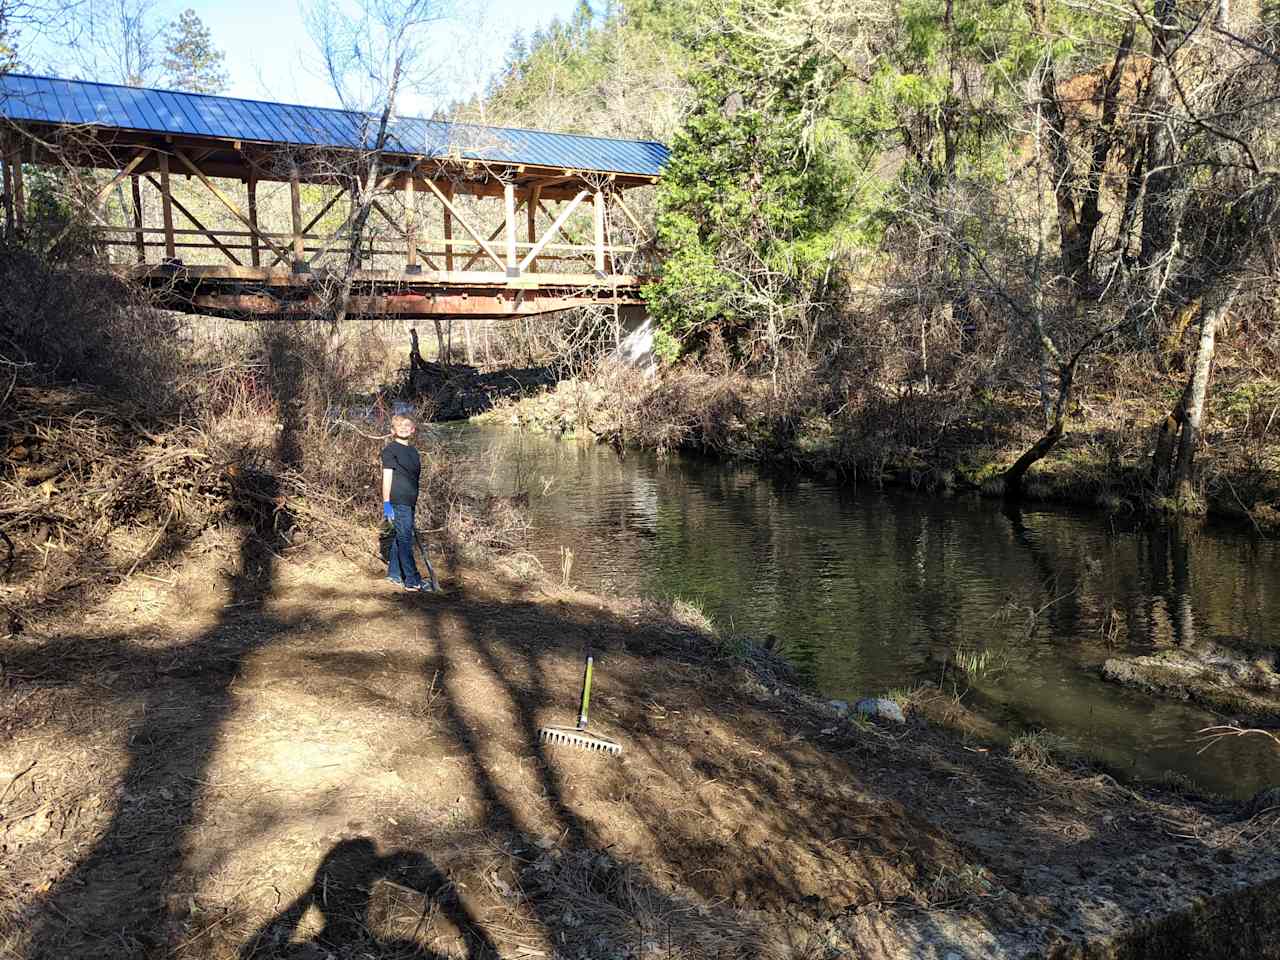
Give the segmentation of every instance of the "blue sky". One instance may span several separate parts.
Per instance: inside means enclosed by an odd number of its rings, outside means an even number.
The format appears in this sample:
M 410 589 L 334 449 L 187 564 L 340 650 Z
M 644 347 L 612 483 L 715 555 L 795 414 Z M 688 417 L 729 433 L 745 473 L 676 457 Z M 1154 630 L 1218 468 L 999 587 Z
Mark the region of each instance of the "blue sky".
M 225 52 L 232 96 L 320 105 L 336 105 L 335 98 L 322 72 L 296 0 L 157 0 L 155 10 L 160 22 L 174 19 L 185 7 L 193 8 L 213 33 L 214 42 Z M 429 112 L 439 101 L 463 97 L 480 88 L 498 66 L 516 31 L 527 35 L 555 17 L 569 18 L 577 0 L 487 0 L 481 3 L 458 0 L 449 19 L 429 28 L 427 48 L 432 52 L 436 76 L 432 89 L 407 92 L 401 99 L 401 112 L 412 115 Z M 27 50 L 33 66 L 39 68 L 41 61 L 60 63 L 58 50 L 49 43 L 41 43 L 41 51 Z

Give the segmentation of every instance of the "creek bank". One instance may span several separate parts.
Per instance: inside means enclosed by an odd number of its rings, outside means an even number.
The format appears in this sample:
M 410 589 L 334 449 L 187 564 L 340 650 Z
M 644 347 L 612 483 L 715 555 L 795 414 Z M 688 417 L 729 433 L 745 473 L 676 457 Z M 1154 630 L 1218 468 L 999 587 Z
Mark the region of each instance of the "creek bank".
M 1141 944 L 1179 929 L 1179 947 L 1163 956 L 1266 957 L 1216 934 L 1252 905 L 1274 907 L 1280 872 L 1263 817 L 1251 826 L 1239 805 L 1196 800 L 1158 789 L 1131 790 L 1102 775 L 955 734 L 908 710 L 904 724 L 837 718 L 773 653 L 716 637 L 679 605 L 581 594 L 501 563 L 496 570 L 442 569 L 446 598 L 396 592 L 372 557 L 361 563 L 299 550 L 256 587 L 218 575 L 226 551 L 206 542 L 164 583 L 126 581 L 90 611 L 32 622 L 24 634 L 0 640 L 9 685 L 0 691 L 7 735 L 0 748 L 6 783 L 38 760 L 41 777 L 2 823 L 13 895 L 0 902 L 0 940 L 34 957 L 97 958 L 103 939 L 126 929 L 137 957 L 292 956 L 289 939 L 332 948 L 512 956 L 531 950 L 594 960 L 644 956 L 654 942 L 671 958 L 853 956 L 871 959 L 1159 956 Z M 535 731 L 575 716 L 583 646 L 590 640 L 597 659 L 591 725 L 627 748 L 621 759 L 544 746 Z M 1258 914 L 1247 945 L 1277 941 L 1280 911 Z
M 597 378 L 562 380 L 545 390 L 502 400 L 476 421 L 520 426 L 566 439 L 576 438 L 662 452 L 679 449 L 726 459 L 740 459 L 816 476 L 902 486 L 946 496 L 967 491 L 990 497 L 1003 497 L 1001 475 L 1039 435 L 1020 427 L 988 400 L 978 404 L 973 414 L 961 413 L 950 403 L 929 413 L 946 427 L 913 432 L 914 439 L 903 439 L 881 419 L 795 406 L 795 398 L 772 398 L 767 383 L 732 374 L 721 377 L 682 370 L 660 372 L 653 378 L 608 367 Z M 1049 456 L 1032 467 L 1023 485 L 1023 500 L 1084 506 L 1113 513 L 1160 513 L 1166 506 L 1150 497 L 1149 466 L 1152 431 L 1143 425 L 1157 423 L 1164 413 L 1118 402 L 1109 406 L 1100 401 L 1077 411 L 1066 434 Z M 1244 522 L 1265 535 L 1280 535 L 1280 447 L 1273 445 L 1251 450 L 1219 449 L 1213 470 L 1206 474 L 1203 509 L 1207 515 Z
M 1263 651 L 1250 655 L 1215 645 L 1207 645 L 1202 649 L 1193 651 L 1178 649 L 1165 650 L 1151 655 L 1114 657 L 1106 660 L 1101 669 L 1104 678 L 1158 696 L 1193 702 L 1217 712 L 1261 722 L 1280 723 L 1280 680 L 1274 651 Z

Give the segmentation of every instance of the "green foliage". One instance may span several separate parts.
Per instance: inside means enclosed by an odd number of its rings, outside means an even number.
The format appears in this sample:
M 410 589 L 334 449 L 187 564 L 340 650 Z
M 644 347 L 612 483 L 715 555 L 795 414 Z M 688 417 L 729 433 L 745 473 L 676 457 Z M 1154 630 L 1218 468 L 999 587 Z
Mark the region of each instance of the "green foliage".
M 913 205 L 918 190 L 935 191 L 963 179 L 991 186 L 1004 176 L 1021 113 L 1025 84 L 1044 54 L 1043 43 L 1021 4 L 1000 0 L 981 0 L 957 6 L 943 0 L 911 0 L 902 7 L 899 20 L 887 37 L 865 84 L 843 104 L 850 134 L 872 152 L 901 149 L 906 156 L 899 175 L 899 190 L 890 192 L 883 212 L 890 215 L 900 204 Z
M 719 22 L 703 25 L 693 42 L 694 68 L 689 79 L 694 92 L 694 102 L 672 144 L 671 160 L 659 188 L 658 242 L 665 256 L 659 280 L 645 290 L 646 301 L 663 334 L 660 351 L 670 357 L 677 343 L 684 352 L 696 347 L 716 330 L 731 345 L 753 329 L 791 325 L 812 309 L 829 267 L 835 240 L 833 232 L 841 209 L 836 169 L 816 146 L 820 133 L 814 122 L 815 95 L 822 97 L 824 60 L 814 43 L 780 51 L 756 44 L 736 19 L 741 13 L 736 4 L 724 9 Z
M 84 216 L 78 216 L 68 199 L 70 188 L 66 174 L 58 168 L 33 165 L 27 165 L 25 169 L 26 203 L 26 224 L 23 240 L 32 251 L 43 251 L 48 263 L 55 264 L 72 261 L 100 253 L 90 222 Z M 56 245 L 49 247 L 57 239 Z
M 166 54 L 163 64 L 167 84 L 174 88 L 199 93 L 221 93 L 227 89 L 228 75 L 224 66 L 225 54 L 214 45 L 211 32 L 192 8 L 182 12 L 177 20 L 170 23 L 165 32 L 165 46 Z

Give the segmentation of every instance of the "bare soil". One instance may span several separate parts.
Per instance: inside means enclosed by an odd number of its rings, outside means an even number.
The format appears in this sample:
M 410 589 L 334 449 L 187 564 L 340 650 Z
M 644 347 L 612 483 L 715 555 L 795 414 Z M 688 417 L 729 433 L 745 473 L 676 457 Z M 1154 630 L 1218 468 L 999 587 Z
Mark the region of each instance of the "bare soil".
M 1187 946 L 1213 924 L 1170 927 L 1196 910 L 1226 917 L 1217 897 L 1266 890 L 1279 879 L 1271 810 L 1244 821 L 1233 806 L 1135 793 L 1102 775 L 1029 762 L 917 716 L 904 726 L 843 721 L 786 680 L 785 666 L 759 651 L 731 651 L 662 604 L 588 596 L 513 575 L 449 569 L 440 598 L 401 592 L 382 580 L 379 566 L 297 550 L 281 556 L 230 530 L 211 530 L 161 577 L 135 576 L 77 615 L 51 613 L 0 644 L 0 958 L 782 957 L 1277 956 L 1273 929 L 1259 920 L 1220 952 L 1150 952 L 1161 935 Z M 538 727 L 574 721 L 585 645 L 598 658 L 591 727 L 625 745 L 621 759 L 542 744 Z

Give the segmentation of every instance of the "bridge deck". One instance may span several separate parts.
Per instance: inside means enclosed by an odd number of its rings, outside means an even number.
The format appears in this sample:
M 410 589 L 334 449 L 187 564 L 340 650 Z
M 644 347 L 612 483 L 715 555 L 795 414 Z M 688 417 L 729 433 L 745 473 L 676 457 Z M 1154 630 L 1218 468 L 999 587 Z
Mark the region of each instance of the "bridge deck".
M 394 317 L 409 319 L 445 316 L 497 319 L 534 316 L 584 306 L 628 306 L 641 304 L 640 288 L 652 278 L 644 276 L 555 273 L 525 274 L 515 279 L 495 271 L 401 271 L 372 269 L 357 271 L 348 312 L 353 317 Z M 297 273 L 285 268 L 268 269 L 228 265 L 204 266 L 134 264 L 117 267 L 118 275 L 148 285 L 163 306 L 188 312 L 253 319 L 302 318 L 323 315 L 334 276 L 328 272 Z

